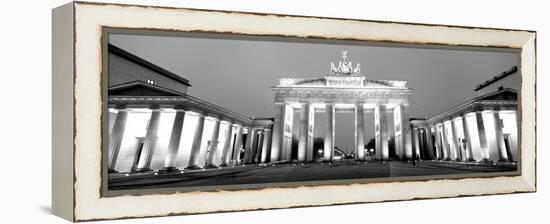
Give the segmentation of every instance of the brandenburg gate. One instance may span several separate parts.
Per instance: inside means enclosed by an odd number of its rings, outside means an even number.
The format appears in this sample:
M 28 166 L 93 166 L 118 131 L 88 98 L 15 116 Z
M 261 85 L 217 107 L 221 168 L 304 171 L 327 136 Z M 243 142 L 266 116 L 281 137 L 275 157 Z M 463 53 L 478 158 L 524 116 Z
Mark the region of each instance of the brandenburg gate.
M 365 131 L 364 118 L 365 114 L 374 114 L 375 136 L 375 159 L 384 161 L 389 159 L 389 152 L 388 141 L 390 137 L 388 131 L 389 119 L 393 118 L 396 155 L 403 160 L 412 159 L 411 132 L 407 113 L 411 91 L 406 85 L 407 81 L 369 79 L 361 74 L 359 62 L 354 69 L 352 62 L 347 59 L 347 52 L 343 51 L 343 59 L 336 67 L 334 63 L 330 63 L 330 74 L 326 76 L 317 78 L 279 78 L 279 84 L 272 87 L 275 97 L 275 117 L 273 126 L 270 162 L 291 160 L 292 140 L 292 133 L 294 128 L 294 112 L 299 112 L 299 137 L 297 158 L 299 162 L 308 162 L 314 160 L 313 138 L 315 123 L 315 114 L 320 113 L 326 113 L 326 128 L 324 139 L 323 162 L 333 162 L 335 141 L 335 113 L 355 112 L 355 160 L 360 161 L 365 160 Z M 388 113 L 392 113 L 392 117 L 388 118 Z

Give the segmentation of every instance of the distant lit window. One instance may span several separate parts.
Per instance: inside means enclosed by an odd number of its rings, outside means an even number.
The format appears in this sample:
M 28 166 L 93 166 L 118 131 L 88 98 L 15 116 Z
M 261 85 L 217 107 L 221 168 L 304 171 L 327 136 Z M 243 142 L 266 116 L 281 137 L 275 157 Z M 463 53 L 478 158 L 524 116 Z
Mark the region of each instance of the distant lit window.
M 149 80 L 151 79 L 147 80 L 147 83 L 151 85 L 155 85 L 156 83 L 156 81 L 154 80 Z

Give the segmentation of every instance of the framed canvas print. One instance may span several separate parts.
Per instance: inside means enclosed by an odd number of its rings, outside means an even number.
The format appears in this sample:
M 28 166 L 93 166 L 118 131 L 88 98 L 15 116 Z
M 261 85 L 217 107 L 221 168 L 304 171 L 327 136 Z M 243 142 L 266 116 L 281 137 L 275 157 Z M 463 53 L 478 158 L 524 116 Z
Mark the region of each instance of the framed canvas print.
M 536 191 L 535 31 L 373 21 L 127 5 L 75 2 L 53 9 L 53 213 L 72 221 L 80 221 L 314 206 L 529 192 Z

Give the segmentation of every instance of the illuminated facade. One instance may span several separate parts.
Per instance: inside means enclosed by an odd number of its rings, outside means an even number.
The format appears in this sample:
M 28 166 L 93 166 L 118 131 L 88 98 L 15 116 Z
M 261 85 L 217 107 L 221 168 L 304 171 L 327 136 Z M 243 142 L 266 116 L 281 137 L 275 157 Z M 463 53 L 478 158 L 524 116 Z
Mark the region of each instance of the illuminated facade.
M 136 172 L 153 171 L 170 172 L 185 168 L 192 169 L 236 165 L 246 163 L 260 163 L 266 161 L 270 153 L 272 120 L 246 117 L 221 107 L 186 94 L 189 82 L 182 78 L 123 50 L 111 45 L 109 49 L 109 86 L 108 91 L 109 127 L 108 172 Z
M 375 154 L 377 160 L 389 160 L 388 137 L 388 119 L 394 119 L 394 133 L 396 145 L 396 154 L 403 160 L 412 158 L 412 152 L 409 119 L 407 113 L 411 91 L 406 85 L 407 81 L 387 80 L 372 80 L 361 74 L 360 63 L 354 68 L 351 61 L 347 61 L 347 52 L 343 52 L 343 60 L 336 66 L 332 62 L 330 68 L 330 75 L 317 78 L 280 78 L 278 85 L 272 87 L 275 97 L 275 113 L 270 161 L 286 161 L 291 160 L 292 141 L 292 133 L 294 128 L 299 128 L 298 151 L 297 159 L 300 163 L 313 161 L 313 142 L 314 118 L 317 113 L 326 113 L 327 117 L 324 141 L 323 160 L 327 162 L 333 161 L 334 157 L 335 123 L 335 113 L 355 113 L 355 159 L 359 161 L 365 160 L 365 144 L 364 135 L 365 131 L 364 118 L 365 114 L 373 114 L 375 122 Z M 299 127 L 293 127 L 294 111 L 299 112 Z M 388 113 L 393 114 L 388 118 Z
M 441 113 L 428 119 L 411 119 L 413 148 L 420 159 L 444 160 L 449 161 L 505 162 L 518 161 L 517 110 L 517 93 L 515 89 L 518 85 L 517 78 L 517 66 L 512 68 L 475 87 L 479 96 L 455 107 Z
M 331 62 L 329 75 L 317 78 L 279 78 L 279 83 L 273 87 L 275 111 L 274 118 L 257 119 L 244 116 L 187 94 L 189 81 L 112 45 L 109 48 L 109 83 L 108 92 L 109 130 L 108 172 L 139 172 L 152 171 L 171 172 L 183 169 L 194 169 L 251 164 L 291 162 L 294 158 L 301 163 L 314 161 L 314 133 L 316 113 L 326 113 L 323 149 L 319 151 L 324 162 L 331 162 L 348 155 L 335 147 L 335 113 L 355 113 L 355 135 L 354 160 L 361 161 L 368 159 L 365 144 L 365 115 L 372 115 L 374 119 L 374 159 L 384 161 L 396 158 L 402 160 L 421 159 L 455 161 L 518 161 L 517 138 L 517 100 L 515 67 L 475 87 L 480 96 L 427 119 L 410 119 L 408 114 L 410 90 L 406 81 L 369 79 L 361 73 L 360 64 L 354 66 L 347 58 L 347 52 L 343 52 L 343 60 L 337 65 Z M 298 129 L 296 158 L 292 152 L 293 132 Z M 390 153 L 389 138 L 393 138 L 395 152 Z M 300 120 L 295 128 L 294 119 Z M 295 119 L 295 112 L 299 114 Z

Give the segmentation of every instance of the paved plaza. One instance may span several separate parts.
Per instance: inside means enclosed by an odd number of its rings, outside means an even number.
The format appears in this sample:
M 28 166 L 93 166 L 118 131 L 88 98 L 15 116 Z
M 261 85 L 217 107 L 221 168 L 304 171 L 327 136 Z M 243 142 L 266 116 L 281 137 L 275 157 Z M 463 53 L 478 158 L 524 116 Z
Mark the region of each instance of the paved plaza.
M 186 187 L 264 183 L 333 180 L 365 178 L 397 177 L 414 176 L 461 174 L 516 171 L 516 163 L 485 164 L 457 162 L 426 161 L 418 162 L 414 165 L 410 162 L 393 161 L 385 162 L 371 161 L 364 163 L 356 163 L 352 161 L 342 161 L 329 164 L 314 163 L 300 164 L 255 164 L 230 167 L 193 170 L 184 170 L 183 172 L 166 174 L 152 172 L 125 174 L 126 173 L 110 174 L 109 179 L 109 190 L 146 189 L 174 187 Z

